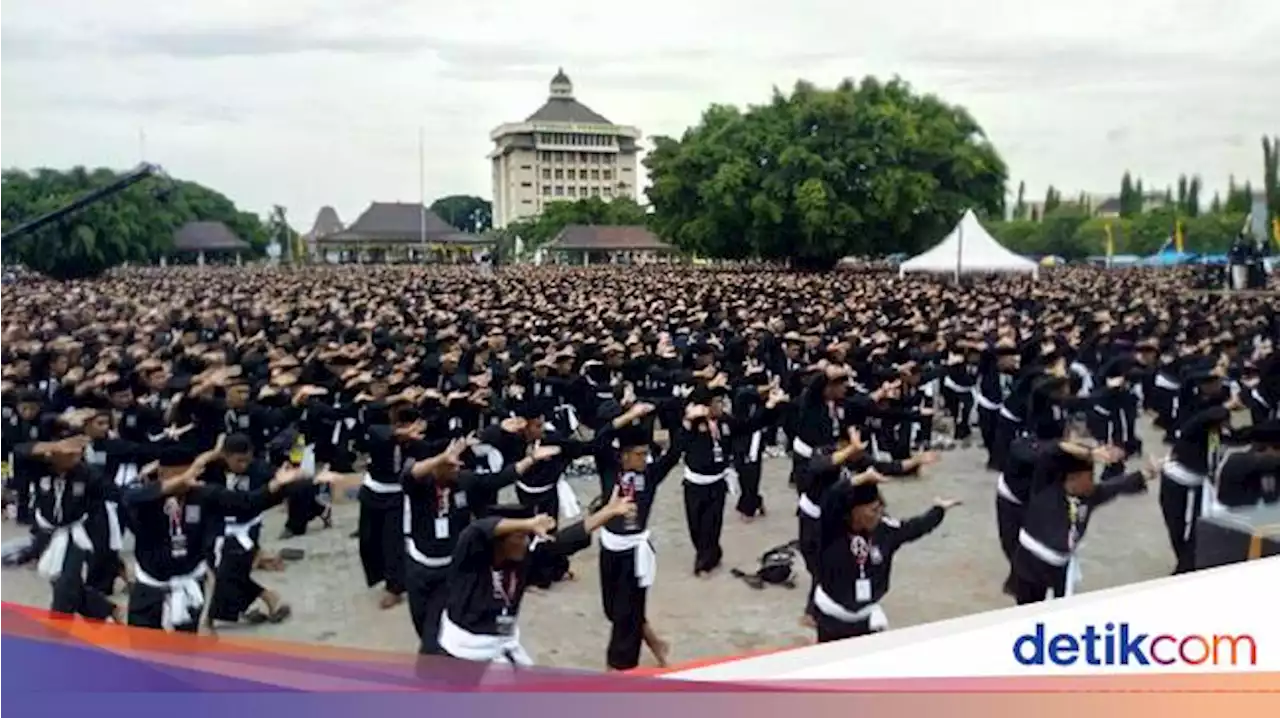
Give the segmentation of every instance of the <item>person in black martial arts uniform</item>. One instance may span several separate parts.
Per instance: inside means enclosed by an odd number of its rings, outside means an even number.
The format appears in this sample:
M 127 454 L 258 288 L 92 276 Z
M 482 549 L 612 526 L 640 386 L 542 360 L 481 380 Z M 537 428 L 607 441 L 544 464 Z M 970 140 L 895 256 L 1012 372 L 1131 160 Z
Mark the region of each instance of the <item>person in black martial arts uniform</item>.
M 463 469 L 462 457 L 468 447 L 468 439 L 450 441 L 442 452 L 434 453 L 440 442 L 418 442 L 406 447 L 406 452 L 415 458 L 422 454 L 429 454 L 406 466 L 403 474 L 405 523 L 406 583 L 411 620 L 420 639 L 419 654 L 438 655 L 442 653 L 439 643 L 440 617 L 447 600 L 449 571 L 459 536 L 471 522 L 470 498 L 479 488 L 483 494 L 495 493 L 532 471 L 536 465 L 556 458 L 560 453 L 559 447 L 537 447 L 531 454 L 495 473 L 480 473 Z
M 1001 422 L 1000 409 L 1010 394 L 1019 363 L 1018 350 L 1008 342 L 1000 342 L 996 346 L 984 350 L 979 365 L 979 379 L 974 398 L 978 406 L 978 428 L 988 454 L 987 469 L 998 471 L 1002 469 L 996 447 L 997 429 Z
M 84 451 L 90 440 L 82 435 L 54 442 L 29 442 L 14 446 L 14 455 L 34 470 L 32 485 L 33 515 L 36 526 L 34 550 L 40 557 L 37 569 L 52 585 L 51 611 L 68 616 L 78 615 L 97 620 L 113 618 L 118 622 L 124 621 L 124 612 L 109 600 L 109 596 L 85 579 L 93 556 L 104 537 L 91 536 L 86 524 L 89 517 L 100 509 L 112 486 L 107 479 L 83 461 Z
M 1072 444 L 1054 444 L 1037 459 L 1043 464 L 1038 469 L 1048 482 L 1030 497 L 1014 557 L 1014 597 L 1019 605 L 1072 595 L 1079 580 L 1076 552 L 1094 510 L 1119 495 L 1145 492 L 1147 483 L 1156 477 L 1155 466 L 1096 484 L 1094 476 L 1094 460 L 1087 445 Z
M 1142 442 L 1136 432 L 1138 398 L 1129 387 L 1128 376 L 1132 370 L 1132 362 L 1129 357 L 1121 356 L 1110 361 L 1101 368 L 1104 385 L 1092 398 L 1090 408 L 1086 415 L 1086 422 L 1093 437 L 1101 443 L 1119 447 L 1124 450 L 1125 458 L 1141 454 Z M 1101 476 L 1103 480 L 1113 478 L 1124 473 L 1124 458 L 1105 466 Z
M 901 461 L 893 460 L 882 461 L 872 458 L 858 428 L 845 424 L 843 437 L 834 445 L 821 448 L 808 460 L 806 468 L 797 481 L 797 487 L 800 491 L 797 514 L 799 522 L 798 534 L 800 554 L 811 577 L 811 582 L 802 623 L 809 626 L 814 614 L 813 598 L 818 579 L 818 566 L 821 549 L 821 506 L 827 490 L 837 482 L 865 474 L 869 477 L 898 477 L 915 475 L 920 468 L 936 463 L 940 459 L 936 452 L 924 452 Z
M 281 622 L 291 615 L 291 608 L 277 592 L 264 588 L 253 579 L 252 573 L 259 551 L 263 513 L 228 511 L 222 517 L 221 533 L 214 538 L 214 587 L 210 601 L 208 617 L 210 621 L 237 622 L 243 617 L 248 623 Z M 253 441 L 245 434 L 232 434 L 225 439 L 220 460 L 207 468 L 200 479 L 203 485 L 224 487 L 229 491 L 249 493 L 261 490 L 270 483 L 274 472 L 265 462 L 256 459 Z M 266 613 L 251 608 L 259 599 L 265 605 Z
M 979 377 L 979 365 L 980 351 L 973 346 L 966 343 L 957 346 L 964 352 L 953 352 L 947 356 L 942 383 L 942 397 L 946 410 L 954 419 L 953 439 L 964 446 L 968 446 L 972 432 L 971 421 Z
M 1249 450 L 1230 453 L 1219 466 L 1217 478 L 1217 501 L 1228 509 L 1280 503 L 1280 488 L 1276 479 L 1280 474 L 1280 422 L 1273 421 L 1250 427 L 1246 433 L 1253 447 Z
M 787 400 L 786 394 L 774 388 L 766 402 L 765 410 L 749 421 L 741 421 L 725 413 L 724 407 L 727 377 L 721 373 L 704 387 L 700 387 L 691 394 L 689 406 L 686 411 L 684 429 L 691 434 L 685 438 L 686 464 L 684 475 L 684 498 L 687 526 L 695 551 L 694 576 L 706 576 L 720 565 L 723 553 L 720 544 L 726 495 L 740 493 L 730 445 L 733 437 L 752 434 L 764 425 L 776 407 Z
M 946 510 L 960 504 L 957 500 L 935 499 L 935 506 L 921 515 L 902 521 L 884 515 L 877 474 L 863 475 L 838 480 L 823 496 L 817 585 L 814 596 L 817 639 L 819 643 L 866 635 L 888 628 L 887 619 L 879 603 L 890 589 L 890 577 L 893 558 L 899 548 L 921 538 L 935 529 L 943 520 Z
M 279 469 L 265 486 L 250 492 L 228 490 L 224 485 L 201 483 L 199 479 L 208 467 L 221 457 L 222 442 L 219 438 L 212 449 L 197 455 L 197 449 L 189 444 L 173 444 L 162 448 L 156 477 L 124 492 L 121 504 L 131 513 L 135 537 L 136 580 L 129 593 L 128 625 L 149 628 L 196 632 L 205 600 L 203 580 L 208 571 L 204 548 L 222 524 L 217 517 L 225 515 L 255 515 L 285 500 L 284 489 L 291 484 L 306 485 L 301 470 L 290 467 Z
M 611 625 L 610 636 L 606 652 L 606 664 L 612 670 L 628 670 L 637 667 L 642 643 L 648 646 L 661 666 L 666 664 L 670 645 L 658 637 L 646 615 L 647 595 L 656 575 L 656 558 L 650 538 L 648 524 L 657 489 L 680 460 L 688 435 L 681 431 L 673 435 L 670 448 L 663 454 L 653 458 L 649 438 L 643 430 L 630 426 L 630 422 L 615 421 L 611 427 L 605 429 L 606 438 L 617 441 L 621 471 L 615 483 L 619 497 L 635 505 L 634 513 L 612 518 L 601 528 L 600 581 L 603 610 Z M 640 404 L 630 412 L 642 415 L 653 410 L 652 405 Z
M 464 529 L 459 536 L 450 564 L 446 605 L 440 619 L 439 644 L 445 655 L 464 660 L 524 666 L 532 665 L 532 660 L 521 644 L 518 618 L 527 583 L 528 558 L 533 551 L 549 551 L 569 555 L 590 547 L 592 533 L 612 518 L 633 513 L 636 506 L 616 493 L 602 509 L 559 531 L 554 538 L 549 536 L 557 522 L 548 515 L 532 515 L 525 506 L 494 506 Z
M 1195 539 L 1198 520 L 1207 506 L 1205 492 L 1214 488 L 1208 480 L 1216 471 L 1223 455 L 1224 443 L 1233 441 L 1230 424 L 1230 412 L 1240 406 L 1238 397 L 1228 397 L 1216 369 L 1207 369 L 1201 365 L 1191 365 L 1184 381 L 1184 390 L 1179 399 L 1174 442 L 1168 459 L 1161 467 L 1160 505 L 1176 561 L 1174 575 L 1192 571 L 1195 564 Z
M 416 409 L 406 402 L 391 406 L 388 413 L 389 423 L 369 426 L 362 441 L 369 457 L 359 493 L 360 510 L 358 524 L 359 551 L 366 582 L 370 588 L 382 584 L 383 588 L 379 606 L 387 610 L 403 600 L 405 547 L 403 525 L 403 487 L 400 478 L 409 457 L 404 455 L 404 444 L 423 440 L 427 426 Z
M 747 366 L 743 379 L 745 385 L 734 391 L 731 414 L 747 428 L 741 433 L 734 433 L 731 437 L 734 469 L 737 473 L 741 492 L 735 509 L 743 519 L 749 521 L 766 513 L 760 491 L 761 469 L 766 430 L 777 424 L 778 406 L 769 407 L 770 398 L 778 387 L 778 380 L 771 380 L 762 365 L 752 363 Z
M 3 458 L 7 472 L 5 479 L 14 494 L 16 520 L 21 526 L 34 524 L 33 514 L 31 483 L 43 469 L 39 463 L 17 456 L 15 447 L 20 444 L 47 441 L 53 438 L 51 417 L 42 414 L 44 396 L 34 388 L 17 393 L 14 407 L 3 426 Z

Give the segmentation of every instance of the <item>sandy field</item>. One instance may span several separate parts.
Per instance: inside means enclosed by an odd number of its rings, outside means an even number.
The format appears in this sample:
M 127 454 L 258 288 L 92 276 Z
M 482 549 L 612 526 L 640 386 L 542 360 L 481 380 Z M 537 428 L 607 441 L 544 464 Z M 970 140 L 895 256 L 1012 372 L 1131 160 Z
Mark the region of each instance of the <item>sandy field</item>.
M 799 624 L 808 579 L 798 558 L 799 585 L 793 590 L 771 585 L 757 591 L 728 573 L 731 567 L 754 571 L 761 553 L 796 536 L 795 495 L 787 483 L 789 458 L 767 459 L 761 486 L 770 515 L 751 523 L 742 522 L 729 507 L 723 537 L 725 565 L 708 579 L 692 577 L 692 553 L 684 522 L 678 467 L 660 490 L 651 525 L 658 554 L 658 577 L 649 599 L 649 620 L 671 644 L 673 663 L 800 645 L 812 640 L 812 633 Z M 985 451 L 973 448 L 949 451 L 920 477 L 882 488 L 892 514 L 904 517 L 926 510 L 935 496 L 963 499 L 934 533 L 901 551 L 895 561 L 892 590 L 883 603 L 892 627 L 903 627 L 1012 605 L 999 589 L 1007 569 L 998 544 L 994 514 L 995 475 L 984 470 Z M 306 558 L 281 572 L 258 572 L 259 582 L 282 593 L 294 608 L 293 618 L 280 625 L 224 628 L 223 636 L 248 635 L 292 641 L 410 652 L 417 648 L 406 604 L 387 611 L 378 609 L 378 591 L 364 588 L 354 538 L 357 506 L 346 501 L 335 509 L 335 527 L 285 541 L 276 540 L 284 519 L 282 507 L 269 515 L 263 537 L 269 551 L 292 545 L 305 550 Z M 522 608 L 520 620 L 525 646 L 539 664 L 590 669 L 603 669 L 607 629 L 599 595 L 597 550 L 594 546 L 573 559 L 576 580 L 555 585 L 549 592 L 530 592 Z M 1142 496 L 1122 497 L 1098 513 L 1081 548 L 1084 590 L 1095 590 L 1168 575 L 1173 564 L 1154 491 Z M 50 590 L 31 567 L 3 569 L 2 600 L 47 607 Z M 584 505 L 595 496 L 596 478 L 592 476 L 573 479 Z M 19 537 L 24 529 L 6 521 L 3 540 Z M 1149 426 L 1142 427 L 1147 447 L 1162 448 Z

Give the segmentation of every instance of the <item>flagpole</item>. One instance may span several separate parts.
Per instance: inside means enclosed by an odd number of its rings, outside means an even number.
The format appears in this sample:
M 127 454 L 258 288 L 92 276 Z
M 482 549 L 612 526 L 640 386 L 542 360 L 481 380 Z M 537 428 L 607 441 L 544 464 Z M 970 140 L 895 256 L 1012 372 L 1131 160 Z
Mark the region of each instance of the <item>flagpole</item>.
M 426 234 L 425 175 L 425 166 L 424 131 L 421 125 L 418 130 L 419 189 L 420 211 L 419 237 L 420 243 L 421 262 L 425 263 L 427 259 Z
M 138 131 L 139 153 L 140 163 L 146 163 L 146 137 L 144 128 L 140 127 Z

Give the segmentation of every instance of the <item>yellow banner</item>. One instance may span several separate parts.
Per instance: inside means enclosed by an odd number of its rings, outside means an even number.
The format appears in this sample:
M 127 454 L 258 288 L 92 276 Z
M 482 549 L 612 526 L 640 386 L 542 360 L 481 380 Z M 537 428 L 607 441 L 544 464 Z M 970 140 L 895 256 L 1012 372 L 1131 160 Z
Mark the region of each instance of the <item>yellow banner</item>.
M 1182 219 L 1177 219 L 1175 226 L 1175 233 L 1174 242 L 1175 250 L 1180 253 L 1184 252 L 1184 237 Z
M 1273 218 L 1272 225 L 1272 231 L 1273 239 L 1278 247 L 1280 247 L 1280 217 Z
M 1114 239 L 1112 225 L 1109 223 L 1105 225 L 1106 243 L 1106 255 L 1109 257 L 1113 256 L 1115 251 L 1114 246 Z

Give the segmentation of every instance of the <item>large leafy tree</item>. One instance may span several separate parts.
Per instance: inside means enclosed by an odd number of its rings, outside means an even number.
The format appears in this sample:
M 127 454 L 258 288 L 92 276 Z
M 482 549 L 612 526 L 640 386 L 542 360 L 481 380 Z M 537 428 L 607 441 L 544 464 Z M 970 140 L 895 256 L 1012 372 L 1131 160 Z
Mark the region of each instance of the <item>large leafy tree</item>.
M 481 234 L 492 228 L 492 206 L 489 201 L 478 197 L 466 195 L 449 195 L 436 200 L 430 205 L 430 210 L 454 227 L 462 231 L 475 234 Z
M 547 204 L 538 216 L 513 222 L 498 233 L 499 248 L 508 247 L 514 249 L 515 238 L 519 238 L 528 253 L 553 239 L 568 225 L 646 225 L 648 218 L 646 210 L 629 197 L 620 197 L 608 202 L 596 196 L 572 201 L 558 201 Z M 501 252 L 509 257 L 509 252 Z
M 260 251 L 267 239 L 257 214 L 240 211 L 228 198 L 199 184 L 189 181 L 147 179 L 32 233 L 5 243 L 2 249 L 5 258 L 55 278 L 91 277 L 125 262 L 153 262 L 171 249 L 173 232 L 185 222 L 196 220 L 220 221 Z M 0 212 L 5 230 L 69 204 L 89 192 L 114 182 L 121 174 L 106 168 L 90 170 L 77 166 L 66 172 L 43 168 L 32 171 L 6 170 L 2 176 Z
M 1007 168 L 968 112 L 930 95 L 915 95 L 907 83 L 866 78 L 857 85 L 849 79 L 828 91 L 801 80 L 788 96 L 776 90 L 770 103 L 743 109 L 715 104 L 678 139 L 658 136 L 645 160 L 651 182 L 648 192 L 654 229 L 682 249 L 708 257 L 790 259 L 795 267 L 828 267 L 846 255 L 877 255 L 920 250 L 946 233 L 967 208 L 992 217 L 1002 217 Z

